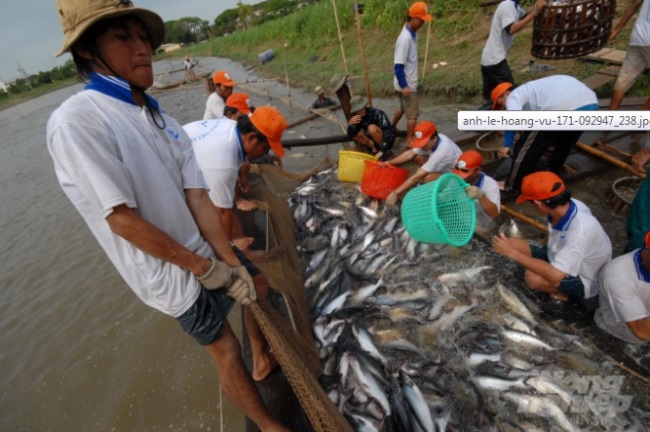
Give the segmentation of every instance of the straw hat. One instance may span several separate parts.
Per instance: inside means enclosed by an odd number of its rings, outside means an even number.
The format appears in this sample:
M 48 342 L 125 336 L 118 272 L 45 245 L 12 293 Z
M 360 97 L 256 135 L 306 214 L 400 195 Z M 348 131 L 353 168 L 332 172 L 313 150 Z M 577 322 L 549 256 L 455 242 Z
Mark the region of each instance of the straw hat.
M 136 8 L 130 0 L 56 0 L 56 7 L 64 34 L 64 42 L 56 57 L 60 56 L 69 50 L 72 45 L 79 39 L 90 26 L 102 20 L 123 16 L 133 15 L 140 19 L 146 27 L 152 49 L 158 48 L 162 42 L 165 30 L 162 18 L 155 13 L 146 9 Z
M 354 113 L 366 107 L 367 103 L 366 99 L 363 97 L 358 95 L 354 95 L 350 100 L 350 113 Z
M 342 76 L 339 74 L 334 74 L 330 80 L 330 84 L 332 92 L 332 93 L 336 93 L 344 85 L 348 78 L 348 75 Z

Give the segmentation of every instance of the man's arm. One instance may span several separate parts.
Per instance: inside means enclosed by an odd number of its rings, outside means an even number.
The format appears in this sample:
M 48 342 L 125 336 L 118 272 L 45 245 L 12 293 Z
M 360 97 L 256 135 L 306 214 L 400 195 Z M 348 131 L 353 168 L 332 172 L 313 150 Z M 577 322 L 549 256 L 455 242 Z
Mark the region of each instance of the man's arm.
M 626 323 L 632 332 L 640 339 L 646 342 L 650 341 L 650 317 L 646 317 L 641 319 L 629 322 Z
M 639 7 L 643 2 L 643 0 L 633 0 L 633 1 L 623 15 L 615 28 L 611 33 L 609 39 L 610 41 L 614 39 L 626 25 L 627 23 L 636 12 Z
M 420 181 L 426 177 L 430 173 L 422 168 L 420 168 L 401 185 L 393 191 L 399 196 L 408 191 Z
M 547 2 L 546 0 L 537 0 L 533 7 L 532 11 L 527 13 L 519 20 L 510 25 L 509 28 L 506 29 L 510 35 L 514 35 L 524 29 L 527 24 L 534 19 L 535 16 L 546 6 Z
M 487 215 L 488 214 L 491 218 L 495 219 L 499 214 L 499 209 L 496 204 L 489 200 L 489 199 L 486 194 L 483 194 L 479 200 L 479 202 L 481 206 Z
M 409 149 L 394 157 L 387 162 L 393 165 L 399 165 L 409 161 L 415 158 L 416 154 L 415 153 L 412 149 Z
M 112 213 L 105 218 L 111 230 L 116 234 L 132 244 L 137 248 L 150 255 L 165 261 L 179 266 L 197 275 L 203 275 L 210 267 L 210 260 L 195 253 L 184 247 L 165 232 L 141 217 L 126 205 L 122 204 L 113 208 Z
M 640 172 L 645 172 L 645 165 L 650 159 L 650 149 L 646 148 L 640 150 L 633 155 L 631 159 L 631 163 L 634 169 Z
M 233 267 L 241 265 L 232 248 L 222 220 L 217 209 L 204 189 L 186 189 L 185 194 L 187 203 L 190 210 L 204 239 L 208 242 L 216 254 L 218 258 Z

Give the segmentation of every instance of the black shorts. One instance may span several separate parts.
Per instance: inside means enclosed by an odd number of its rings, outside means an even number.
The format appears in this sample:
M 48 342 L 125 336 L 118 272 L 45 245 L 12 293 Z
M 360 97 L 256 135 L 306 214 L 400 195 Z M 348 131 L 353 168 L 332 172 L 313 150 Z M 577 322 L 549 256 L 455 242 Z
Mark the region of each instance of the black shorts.
M 209 345 L 220 338 L 227 315 L 235 304 L 235 300 L 226 295 L 225 289 L 209 290 L 202 287 L 199 296 L 194 304 L 183 314 L 176 318 L 185 332 L 192 336 L 199 344 L 204 346 Z M 234 251 L 241 263 L 245 266 L 252 278 L 262 273 L 238 248 L 233 247 Z
M 557 290 L 574 299 L 582 300 L 584 297 L 584 285 L 581 278 L 577 276 L 567 275 L 561 282 Z M 531 254 L 533 258 L 541 259 L 549 263 L 547 246 L 541 246 L 530 243 Z

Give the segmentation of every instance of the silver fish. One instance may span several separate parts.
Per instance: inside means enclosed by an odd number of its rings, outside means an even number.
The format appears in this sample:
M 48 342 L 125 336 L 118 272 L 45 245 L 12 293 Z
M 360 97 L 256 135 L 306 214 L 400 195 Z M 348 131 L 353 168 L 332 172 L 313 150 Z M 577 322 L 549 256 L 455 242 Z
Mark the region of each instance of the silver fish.
M 521 231 L 515 221 L 511 217 L 509 220 L 501 225 L 498 230 L 499 235 L 505 235 L 506 237 L 523 238 Z
M 504 337 L 514 342 L 527 345 L 538 348 L 540 348 L 551 351 L 555 349 L 543 341 L 532 335 L 512 330 L 505 330 L 501 332 Z
M 504 396 L 506 400 L 509 400 L 517 405 L 517 411 L 531 414 L 535 414 L 552 419 L 552 423 L 566 432 L 577 432 L 578 430 L 569 420 L 560 408 L 547 398 L 541 398 L 527 395 L 511 393 L 506 393 Z

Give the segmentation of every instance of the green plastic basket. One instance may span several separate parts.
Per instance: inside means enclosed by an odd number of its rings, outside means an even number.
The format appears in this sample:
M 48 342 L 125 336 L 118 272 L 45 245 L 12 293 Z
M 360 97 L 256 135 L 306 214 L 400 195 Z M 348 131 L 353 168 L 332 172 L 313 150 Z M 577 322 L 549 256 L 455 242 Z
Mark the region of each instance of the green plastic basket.
M 451 173 L 441 175 L 436 181 L 415 188 L 408 192 L 403 201 L 401 208 L 402 221 L 409 235 L 418 241 L 430 243 L 447 243 L 457 247 L 463 246 L 469 242 L 474 232 L 476 223 L 476 207 L 472 199 L 467 196 L 465 189 L 468 185 L 458 176 Z

